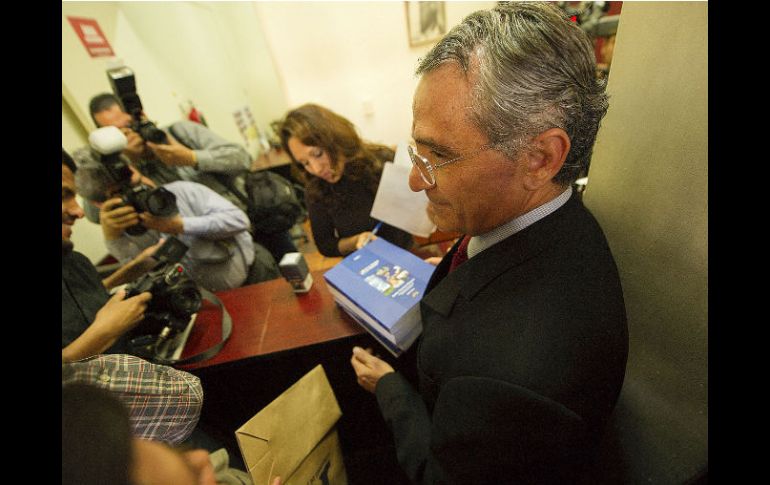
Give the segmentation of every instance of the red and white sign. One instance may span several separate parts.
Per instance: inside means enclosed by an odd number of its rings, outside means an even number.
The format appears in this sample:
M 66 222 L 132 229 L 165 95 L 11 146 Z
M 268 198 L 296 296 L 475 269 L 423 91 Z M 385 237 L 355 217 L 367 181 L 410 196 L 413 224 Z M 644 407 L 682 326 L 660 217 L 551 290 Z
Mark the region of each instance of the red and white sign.
M 114 56 L 114 53 L 106 37 L 102 32 L 96 20 L 92 19 L 73 17 L 67 17 L 78 36 L 91 57 L 105 57 Z

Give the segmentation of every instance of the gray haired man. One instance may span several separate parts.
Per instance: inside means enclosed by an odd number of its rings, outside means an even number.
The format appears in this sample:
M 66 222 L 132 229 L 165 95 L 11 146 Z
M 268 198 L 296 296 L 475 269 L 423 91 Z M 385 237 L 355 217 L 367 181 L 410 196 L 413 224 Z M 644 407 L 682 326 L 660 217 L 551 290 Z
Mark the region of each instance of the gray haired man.
M 429 201 L 428 214 L 441 230 L 466 234 L 439 263 L 420 303 L 423 333 L 406 357 L 416 357 L 417 386 L 405 377 L 410 359 L 392 365 L 360 348 L 354 348 L 351 361 L 361 387 L 375 394 L 381 411 L 393 434 L 399 464 L 414 483 L 571 483 L 577 481 L 619 396 L 629 348 L 623 296 L 617 269 L 600 226 L 570 186 L 588 164 L 599 125 L 608 105 L 603 85 L 595 79 L 595 58 L 588 36 L 549 2 L 507 3 L 471 14 L 450 31 L 420 62 L 416 73 L 422 77 L 414 94 L 410 186 L 415 191 L 425 191 Z

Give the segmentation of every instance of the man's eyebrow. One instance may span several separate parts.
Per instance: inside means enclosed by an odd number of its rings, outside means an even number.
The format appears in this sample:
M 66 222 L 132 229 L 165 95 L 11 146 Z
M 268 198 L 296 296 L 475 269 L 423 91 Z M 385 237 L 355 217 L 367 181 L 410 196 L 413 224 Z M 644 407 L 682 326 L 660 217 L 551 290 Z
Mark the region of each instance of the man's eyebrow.
M 441 144 L 432 138 L 428 137 L 413 137 L 414 141 L 419 144 L 426 146 L 433 150 L 441 152 L 449 153 L 453 153 L 457 152 L 457 150 L 449 146 Z

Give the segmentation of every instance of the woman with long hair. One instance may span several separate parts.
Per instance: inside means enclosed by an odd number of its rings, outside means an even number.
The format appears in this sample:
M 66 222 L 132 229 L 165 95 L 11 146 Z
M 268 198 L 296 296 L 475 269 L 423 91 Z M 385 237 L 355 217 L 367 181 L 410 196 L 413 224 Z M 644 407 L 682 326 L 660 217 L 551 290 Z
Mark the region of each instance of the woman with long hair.
M 294 163 L 301 167 L 306 193 L 305 197 L 314 241 L 320 253 L 326 256 L 345 256 L 365 245 L 368 240 L 380 237 L 403 248 L 410 248 L 414 241 L 410 234 L 386 224 L 382 225 L 376 236 L 372 236 L 372 230 L 378 222 L 369 215 L 371 211 L 384 163 L 393 160 L 394 151 L 389 147 L 364 141 L 357 134 L 355 126 L 347 119 L 323 107 L 313 104 L 306 104 L 291 111 L 275 127 L 284 148 Z

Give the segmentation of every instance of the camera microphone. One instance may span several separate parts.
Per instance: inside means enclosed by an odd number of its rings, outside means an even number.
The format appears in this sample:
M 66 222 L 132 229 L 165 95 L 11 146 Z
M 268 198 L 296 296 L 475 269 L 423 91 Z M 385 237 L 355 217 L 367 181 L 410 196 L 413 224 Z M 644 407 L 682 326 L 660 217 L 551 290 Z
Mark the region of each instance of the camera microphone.
M 109 174 L 113 181 L 121 185 L 129 186 L 132 175 L 128 165 L 120 158 L 122 150 L 127 146 L 127 138 L 116 126 L 105 126 L 97 129 L 91 132 L 88 138 L 90 146 L 101 155 L 101 162 L 106 167 Z
M 105 126 L 97 129 L 91 132 L 88 138 L 90 146 L 95 150 L 102 155 L 110 155 L 121 152 L 127 147 L 127 139 L 123 133 L 116 126 Z

